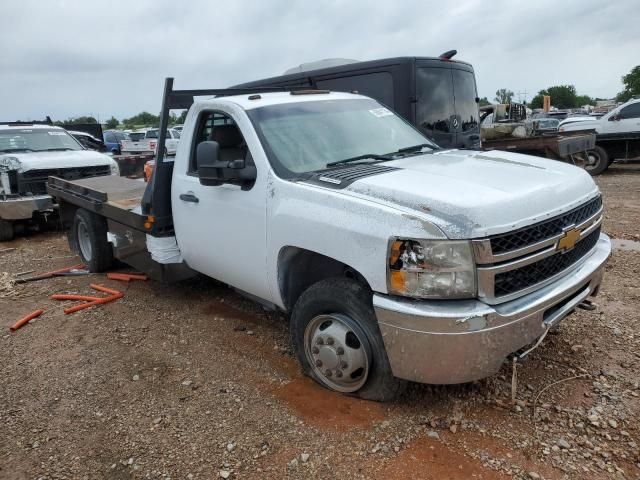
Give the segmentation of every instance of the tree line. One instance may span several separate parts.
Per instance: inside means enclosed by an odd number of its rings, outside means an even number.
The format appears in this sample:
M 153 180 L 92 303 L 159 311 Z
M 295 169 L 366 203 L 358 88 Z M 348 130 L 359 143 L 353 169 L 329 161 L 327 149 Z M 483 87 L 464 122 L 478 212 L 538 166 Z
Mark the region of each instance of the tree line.
M 103 123 L 105 129 L 132 129 L 148 127 L 159 127 L 160 121 L 160 116 L 144 111 L 129 118 L 119 120 L 113 116 Z M 54 124 L 61 126 L 67 124 L 95 124 L 99 123 L 95 117 L 91 116 L 80 116 L 78 117 L 71 117 L 63 121 L 55 121 Z M 169 126 L 183 124 L 186 118 L 187 111 L 185 110 L 178 115 L 170 111 L 169 120 Z
M 547 95 L 551 97 L 551 104 L 560 109 L 566 109 L 579 108 L 586 105 L 595 105 L 595 102 L 604 99 L 595 98 L 585 95 L 578 95 L 574 85 L 555 85 L 539 91 L 529 102 L 524 101 L 531 109 L 543 108 L 543 97 Z M 635 67 L 626 75 L 622 76 L 622 81 L 624 89 L 616 95 L 616 101 L 621 102 L 625 102 L 635 96 L 640 96 L 640 65 Z M 501 88 L 496 91 L 494 102 L 504 104 L 513 102 L 514 92 L 505 88 Z M 491 103 L 486 97 L 480 98 L 480 107 Z

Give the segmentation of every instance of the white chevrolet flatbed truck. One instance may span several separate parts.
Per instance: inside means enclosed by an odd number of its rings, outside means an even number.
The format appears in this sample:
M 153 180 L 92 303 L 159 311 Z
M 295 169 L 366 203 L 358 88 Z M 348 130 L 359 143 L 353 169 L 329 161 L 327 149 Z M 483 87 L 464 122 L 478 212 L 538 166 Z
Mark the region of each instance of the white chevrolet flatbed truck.
M 305 372 L 328 389 L 380 401 L 392 399 L 408 381 L 439 384 L 465 383 L 494 374 L 511 354 L 524 350 L 599 290 L 611 246 L 609 238 L 601 232 L 603 208 L 600 192 L 587 172 L 565 163 L 501 151 L 441 150 L 395 113 L 366 96 L 325 91 L 173 90 L 173 79 L 166 80 L 161 119 L 165 126 L 171 108 L 190 108 L 175 160 L 159 156 L 149 185 L 124 178 L 101 178 L 72 181 L 50 178 L 48 190 L 58 200 L 71 245 L 95 272 L 109 268 L 114 257 L 161 280 L 177 280 L 198 273 L 220 280 L 268 307 L 288 312 L 294 349 Z
M 46 182 L 49 176 L 55 175 L 61 178 L 74 179 L 104 175 L 120 175 L 117 163 L 108 156 L 85 148 L 63 128 L 51 125 L 44 122 L 8 122 L 0 124 L 0 241 L 12 240 L 17 229 L 39 224 L 54 212 L 55 206 L 52 198 L 46 191 Z

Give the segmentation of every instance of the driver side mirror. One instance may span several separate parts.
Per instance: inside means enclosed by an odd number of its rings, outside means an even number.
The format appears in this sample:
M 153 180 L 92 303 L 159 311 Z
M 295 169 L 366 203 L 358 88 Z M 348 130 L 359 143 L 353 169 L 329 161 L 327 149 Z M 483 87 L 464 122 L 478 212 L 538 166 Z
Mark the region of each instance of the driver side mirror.
M 244 159 L 238 159 L 230 161 L 219 161 L 219 154 L 220 148 L 218 142 L 212 141 L 204 141 L 197 145 L 196 154 L 196 160 L 200 184 L 207 186 L 217 186 L 227 183 L 246 185 L 254 181 L 258 175 L 255 166 L 247 166 Z
M 608 121 L 616 121 L 620 120 L 619 114 L 616 114 L 609 117 Z

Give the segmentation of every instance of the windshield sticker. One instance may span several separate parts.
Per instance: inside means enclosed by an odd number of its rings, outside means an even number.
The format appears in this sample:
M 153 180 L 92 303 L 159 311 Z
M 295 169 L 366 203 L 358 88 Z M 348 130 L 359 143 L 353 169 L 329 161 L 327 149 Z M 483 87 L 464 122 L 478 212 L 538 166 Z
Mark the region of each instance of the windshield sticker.
M 393 115 L 393 113 L 389 110 L 388 109 L 383 107 L 384 108 L 380 108 L 374 109 L 369 110 L 370 113 L 377 117 L 383 117 Z
M 66 136 L 66 134 L 65 132 L 53 131 L 49 131 L 48 133 L 49 135 L 58 136 Z

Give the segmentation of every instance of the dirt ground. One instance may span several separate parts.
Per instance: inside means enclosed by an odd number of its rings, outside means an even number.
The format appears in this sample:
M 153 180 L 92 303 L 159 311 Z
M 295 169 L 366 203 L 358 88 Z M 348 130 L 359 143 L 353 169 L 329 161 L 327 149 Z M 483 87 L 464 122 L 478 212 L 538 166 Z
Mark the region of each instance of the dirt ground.
M 517 404 L 511 404 L 511 366 L 506 364 L 498 375 L 473 384 L 443 387 L 413 385 L 401 399 L 391 404 L 370 403 L 331 393 L 303 377 L 292 354 L 284 316 L 266 312 L 215 281 L 200 279 L 172 286 L 140 281 L 127 286 L 98 275 L 52 279 L 16 286 L 10 280 L 23 271 L 45 271 L 80 263 L 69 251 L 61 233 L 38 234 L 0 245 L 0 479 L 170 479 L 262 478 L 487 479 L 524 478 L 565 479 L 640 478 L 640 347 L 640 254 L 633 240 L 640 240 L 640 165 L 615 165 L 597 180 L 604 194 L 606 209 L 605 231 L 618 239 L 595 311 L 580 311 L 568 318 L 518 370 Z M 65 316 L 62 304 L 48 298 L 53 293 L 93 294 L 90 282 L 124 290 L 124 299 Z M 40 318 L 11 334 L 8 327 L 20 317 L 38 308 L 46 310 Z

